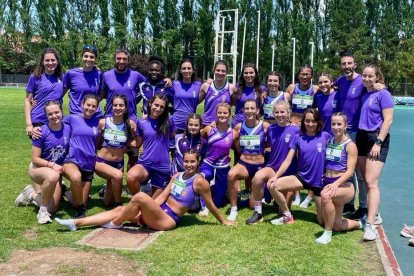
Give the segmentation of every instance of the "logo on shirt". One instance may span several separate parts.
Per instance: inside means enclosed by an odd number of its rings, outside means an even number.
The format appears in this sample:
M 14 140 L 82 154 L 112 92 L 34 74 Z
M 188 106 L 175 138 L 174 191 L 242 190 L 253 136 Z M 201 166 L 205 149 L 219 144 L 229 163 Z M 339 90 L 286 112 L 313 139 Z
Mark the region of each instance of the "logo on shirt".
M 291 135 L 292 134 L 288 133 L 285 135 L 285 142 L 288 143 L 290 139 Z
M 353 87 L 351 91 L 351 94 L 354 95 L 355 93 L 355 87 Z
M 196 98 L 196 91 L 193 91 L 193 97 Z
M 333 100 L 332 104 L 333 108 L 336 108 L 337 102 L 337 100 Z
M 372 105 L 374 99 L 372 97 L 369 102 L 369 105 Z
M 93 133 L 95 135 L 99 134 L 98 133 L 97 127 L 92 127 Z
M 131 85 L 131 81 L 129 79 L 127 82 L 127 85 L 130 89 Z
M 322 151 L 322 143 L 317 143 L 317 149 L 320 154 Z
M 62 145 L 58 145 L 50 150 L 50 152 L 49 156 L 45 159 L 50 160 L 53 162 L 55 162 L 61 158 L 65 153 L 65 149 Z

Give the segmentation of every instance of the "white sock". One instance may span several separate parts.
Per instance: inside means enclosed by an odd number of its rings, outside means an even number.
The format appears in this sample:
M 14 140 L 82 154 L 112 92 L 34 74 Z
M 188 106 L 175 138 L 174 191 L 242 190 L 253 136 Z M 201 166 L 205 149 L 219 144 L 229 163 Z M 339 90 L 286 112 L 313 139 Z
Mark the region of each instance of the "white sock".
M 254 204 L 254 211 L 255 211 L 260 214 L 262 214 L 262 201 L 255 201 Z
M 300 201 L 301 197 L 300 198 L 300 194 L 296 194 L 295 197 L 295 201 L 298 200 Z
M 307 208 L 309 204 L 312 200 L 314 198 L 307 196 L 304 200 L 299 206 L 303 208 Z
M 332 236 L 332 231 L 326 230 L 325 230 L 321 236 L 315 240 L 316 243 L 321 244 L 326 244 L 330 243 Z
M 105 228 L 114 229 L 119 229 L 123 227 L 123 224 L 119 225 L 112 224 L 114 223 L 111 221 L 104 224 L 101 224 L 101 227 Z
M 238 209 L 237 206 L 231 206 L 230 212 L 237 212 Z
M 283 215 L 287 217 L 292 217 L 292 215 L 290 211 L 286 211 L 282 213 L 284 214 Z
M 76 231 L 77 229 L 76 225 L 75 224 L 74 219 L 70 219 L 62 220 L 64 219 L 55 218 L 55 221 L 59 223 L 61 225 L 65 226 L 71 231 Z
M 43 212 L 47 212 L 47 206 L 40 206 L 40 207 L 39 211 Z

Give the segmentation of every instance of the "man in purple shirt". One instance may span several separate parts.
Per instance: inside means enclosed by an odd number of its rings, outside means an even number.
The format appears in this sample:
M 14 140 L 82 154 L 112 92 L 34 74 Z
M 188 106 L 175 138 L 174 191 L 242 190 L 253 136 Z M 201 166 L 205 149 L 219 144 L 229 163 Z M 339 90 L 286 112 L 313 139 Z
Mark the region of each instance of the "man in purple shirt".
M 348 53 L 341 54 L 339 69 L 343 75 L 336 79 L 334 85 L 338 87 L 339 112 L 340 111 L 344 112 L 347 118 L 348 124 L 347 132 L 351 139 L 355 142 L 356 133 L 358 129 L 359 120 L 361 111 L 361 98 L 367 92 L 363 84 L 361 75 L 355 72 L 357 65 L 352 54 Z M 359 201 L 359 208 L 355 213 L 351 215 L 351 219 L 358 219 L 367 214 L 367 203 L 365 186 L 365 182 L 359 170 L 356 170 L 356 179 L 354 176 L 353 183 L 356 189 L 356 180 L 358 181 Z M 344 205 L 344 214 L 348 214 L 354 212 L 354 199 Z

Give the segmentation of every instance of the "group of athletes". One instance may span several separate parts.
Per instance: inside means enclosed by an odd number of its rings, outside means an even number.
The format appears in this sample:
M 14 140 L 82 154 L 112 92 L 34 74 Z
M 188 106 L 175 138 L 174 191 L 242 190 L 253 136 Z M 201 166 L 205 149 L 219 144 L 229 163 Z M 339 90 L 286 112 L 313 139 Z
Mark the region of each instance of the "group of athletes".
M 176 227 L 182 215 L 199 204 L 201 216 L 207 216 L 210 211 L 221 224 L 233 225 L 237 219 L 240 181 L 244 180 L 246 188 L 251 194 L 250 204 L 254 211 L 245 223 L 254 224 L 263 221 L 262 204 L 273 200 L 278 207 L 279 217 L 270 222 L 276 225 L 295 223 L 289 205 L 294 204 L 306 207 L 312 199 L 315 203 L 318 223 L 325 228 L 323 234 L 315 241 L 324 245 L 331 241 L 332 231 L 364 230 L 363 239 L 368 242 L 377 238 L 376 224 L 382 223 L 377 209 L 380 199 L 378 179 L 387 157 L 390 138 L 389 131 L 393 116 L 393 99 L 386 89 L 380 68 L 372 63 L 363 66 L 361 75 L 355 72 L 357 65 L 352 54 L 343 54 L 340 59 L 341 76 L 335 80 L 327 73 L 319 74 L 316 86 L 312 82 L 314 71 L 308 64 L 301 66 L 297 74 L 298 83 L 289 85 L 283 93 L 280 74 L 274 71 L 268 73 L 262 86 L 255 64 L 248 63 L 244 65 L 236 84 L 227 82 L 228 64 L 220 59 L 213 67 L 214 78 L 202 83 L 197 79 L 193 62 L 189 59 L 183 59 L 178 66 L 177 81 L 165 77 L 163 60 L 155 56 L 148 59 L 147 77 L 129 68 L 130 56 L 127 50 L 119 49 L 114 54 L 114 68 L 102 73 L 97 66 L 98 51 L 93 45 L 85 45 L 81 50 L 82 66 L 62 72 L 59 55 L 55 49 L 48 48 L 42 52 L 39 63 L 27 84 L 24 106 L 27 135 L 32 139 L 32 157 L 28 172 L 34 184 L 26 186 L 16 199 L 16 204 L 33 203 L 39 207 L 37 218 L 40 224 L 52 222 L 50 213 L 57 211 L 60 200 L 64 196 L 77 212 L 74 219 L 54 219 L 71 230 L 88 225 L 99 225 L 110 228 L 120 228 L 125 220 L 147 226 L 155 230 L 168 230 Z M 110 210 L 90 216 L 85 215 L 94 173 L 107 180 L 102 200 Z M 132 197 L 127 205 L 121 205 L 124 171 L 126 172 L 126 186 Z M 68 91 L 70 115 L 63 116 L 62 108 L 63 98 Z M 230 211 L 226 220 L 216 207 L 223 207 L 230 201 Z M 301 204 L 298 190 L 308 189 L 307 198 Z M 359 191 L 359 209 L 354 211 L 354 194 Z M 202 116 L 196 113 L 197 105 L 204 101 Z M 230 166 L 230 150 L 234 150 L 234 166 Z M 70 182 L 69 190 L 62 182 L 62 175 Z M 343 214 L 348 211 L 352 212 L 350 219 L 344 219 Z M 124 157 L 127 153 L 129 162 L 124 170 Z M 105 109 L 101 110 L 98 103 L 105 100 Z M 137 118 L 137 105 L 142 116 Z

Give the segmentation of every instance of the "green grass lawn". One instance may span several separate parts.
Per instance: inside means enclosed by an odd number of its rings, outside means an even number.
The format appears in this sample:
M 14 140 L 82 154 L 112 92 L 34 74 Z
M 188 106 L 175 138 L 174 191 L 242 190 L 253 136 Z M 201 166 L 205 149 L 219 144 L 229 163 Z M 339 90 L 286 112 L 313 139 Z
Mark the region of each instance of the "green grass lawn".
M 201 218 L 196 215 L 187 215 L 183 217 L 178 228 L 160 235 L 158 239 L 141 252 L 116 251 L 122 256 L 145 270 L 149 275 L 176 275 L 180 274 L 211 275 L 246 275 L 250 274 L 271 275 L 338 275 L 383 274 L 375 244 L 362 242 L 362 231 L 357 231 L 334 235 L 333 240 L 328 246 L 316 245 L 313 240 L 324 230 L 317 224 L 313 206 L 307 210 L 293 208 L 293 214 L 296 220 L 294 225 L 274 226 L 268 222 L 276 216 L 272 206 L 264 206 L 265 221 L 259 225 L 248 226 L 243 223 L 251 214 L 251 210 L 245 209 L 239 210 L 238 225 L 234 227 L 225 227 L 218 224 L 212 215 L 206 218 Z M 33 206 L 14 208 L 14 200 L 23 187 L 30 182 L 27 172 L 27 168 L 30 161 L 31 142 L 25 135 L 23 108 L 24 90 L 0 88 L 0 166 L 1 170 L 0 197 L 2 211 L 0 218 L 0 261 L 6 261 L 14 249 L 21 248 L 28 250 L 34 250 L 45 247 L 65 247 L 82 248 L 74 243 L 94 229 L 91 228 L 82 229 L 76 232 L 65 231 L 55 223 L 39 226 L 35 217 L 37 210 Z M 91 201 L 88 207 L 88 215 L 103 211 L 103 205 L 96 192 L 104 181 L 96 176 L 93 184 Z M 57 216 L 66 218 L 74 214 L 67 203 L 63 203 Z M 34 233 L 34 238 L 25 238 L 27 231 Z M 228 206 L 220 210 L 225 216 Z M 91 249 L 83 246 L 84 251 Z

